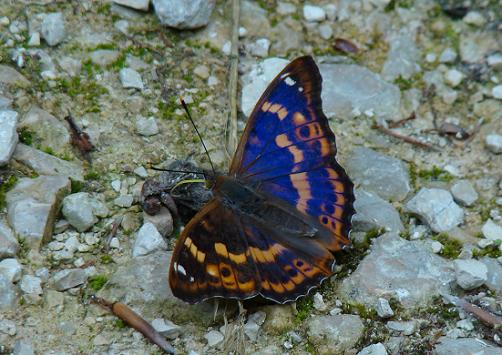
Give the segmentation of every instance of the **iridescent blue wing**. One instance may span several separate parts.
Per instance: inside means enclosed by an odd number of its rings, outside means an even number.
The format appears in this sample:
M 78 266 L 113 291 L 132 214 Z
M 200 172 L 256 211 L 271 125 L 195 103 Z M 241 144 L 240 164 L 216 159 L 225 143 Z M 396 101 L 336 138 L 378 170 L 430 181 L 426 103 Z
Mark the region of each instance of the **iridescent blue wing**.
M 260 99 L 251 115 L 238 147 L 230 168 L 230 175 L 259 187 L 261 191 L 278 197 L 317 222 L 330 232 L 332 237 L 324 240 L 325 247 L 332 251 L 336 251 L 349 244 L 348 233 L 351 227 L 350 220 L 354 213 L 353 204 L 353 185 L 343 169 L 335 160 L 336 150 L 335 137 L 322 110 L 321 93 L 321 76 L 313 59 L 307 56 L 298 58 L 285 67 L 271 83 Z

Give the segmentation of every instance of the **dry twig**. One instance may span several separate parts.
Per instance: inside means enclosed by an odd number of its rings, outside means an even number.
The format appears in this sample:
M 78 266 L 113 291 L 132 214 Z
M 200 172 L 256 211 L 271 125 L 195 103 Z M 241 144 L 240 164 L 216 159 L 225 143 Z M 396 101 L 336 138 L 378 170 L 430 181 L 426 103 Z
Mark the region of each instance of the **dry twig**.
M 115 302 L 113 303 L 101 298 L 93 296 L 90 301 L 99 305 L 108 310 L 127 324 L 142 334 L 153 343 L 157 345 L 166 353 L 171 354 L 175 354 L 175 349 L 146 321 L 136 313 L 124 304 L 119 302 Z
M 240 7 L 239 0 L 232 0 L 232 16 L 233 20 L 232 31 L 232 43 L 230 61 L 229 92 L 228 90 L 229 99 L 230 113 L 227 120 L 226 130 L 227 135 L 226 150 L 229 156 L 233 156 L 237 146 L 238 141 L 237 138 L 237 100 L 238 78 L 238 39 L 239 21 Z
M 427 143 L 421 141 L 412 137 L 403 135 L 392 130 L 379 125 L 374 125 L 373 128 L 377 129 L 386 134 L 409 143 L 425 149 L 436 150 L 436 151 L 439 149 Z

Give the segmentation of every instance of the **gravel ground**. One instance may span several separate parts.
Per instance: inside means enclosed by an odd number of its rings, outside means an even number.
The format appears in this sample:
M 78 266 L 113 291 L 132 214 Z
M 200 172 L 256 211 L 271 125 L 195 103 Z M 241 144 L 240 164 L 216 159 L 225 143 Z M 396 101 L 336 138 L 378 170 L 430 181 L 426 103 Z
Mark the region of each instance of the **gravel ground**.
M 208 169 L 210 163 L 177 98 L 184 96 L 217 169 L 225 171 L 229 161 L 224 138 L 231 108 L 228 90 L 231 55 L 232 1 L 166 0 L 0 1 L 0 353 L 29 354 L 131 354 L 160 353 L 160 349 L 105 310 L 89 302 L 91 294 L 125 303 L 153 324 L 181 354 L 253 353 L 258 354 L 502 354 L 501 330 L 484 323 L 463 308 L 466 300 L 494 318 L 502 316 L 502 8 L 494 1 L 416 0 L 254 1 L 240 1 L 238 109 L 240 132 L 264 87 L 291 60 L 300 55 L 313 55 L 323 76 L 323 108 L 337 137 L 338 158 L 356 184 L 356 214 L 351 237 L 356 248 L 339 258 L 335 276 L 293 306 L 248 304 L 246 316 L 237 317 L 234 304 L 226 307 L 227 329 L 222 304 L 216 314 L 213 302 L 189 307 L 173 296 L 166 281 L 168 265 L 179 230 L 166 207 L 153 217 L 142 211 L 141 190 L 145 180 L 159 180 L 159 172 L 151 168 L 182 160 Z M 92 142 L 92 152 L 76 149 L 68 121 L 68 115 L 85 134 L 79 143 Z

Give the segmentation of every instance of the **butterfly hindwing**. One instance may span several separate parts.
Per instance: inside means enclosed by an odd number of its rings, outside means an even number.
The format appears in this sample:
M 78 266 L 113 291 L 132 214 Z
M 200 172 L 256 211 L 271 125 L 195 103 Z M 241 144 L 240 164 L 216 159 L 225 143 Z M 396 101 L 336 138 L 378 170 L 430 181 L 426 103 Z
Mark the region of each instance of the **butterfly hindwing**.
M 196 303 L 209 298 L 216 297 L 243 299 L 255 296 L 259 290 L 259 276 L 237 216 L 230 210 L 222 206 L 220 202 L 214 199 L 207 204 L 187 225 L 183 231 L 173 253 L 169 274 L 169 282 L 174 295 L 190 303 Z
M 275 302 L 284 303 L 295 300 L 299 297 L 307 294 L 311 288 L 317 286 L 330 275 L 334 259 L 331 254 L 311 240 L 298 241 L 294 243 L 294 238 L 289 239 L 293 244 L 285 242 L 285 236 L 281 236 L 272 229 L 264 226 L 258 226 L 251 221 L 243 223 L 245 233 L 251 254 L 256 265 L 260 278 L 260 295 Z
M 354 213 L 353 204 L 353 185 L 343 169 L 335 160 L 336 150 L 335 137 L 322 110 L 321 93 L 321 78 L 318 68 L 311 57 L 301 57 L 292 62 L 274 79 L 258 102 L 250 118 L 231 166 L 230 173 L 241 179 L 258 182 L 262 190 L 282 199 L 303 213 L 311 217 L 331 232 L 334 237 L 325 243 L 328 250 L 335 251 L 349 244 L 348 235 L 351 226 L 350 219 Z

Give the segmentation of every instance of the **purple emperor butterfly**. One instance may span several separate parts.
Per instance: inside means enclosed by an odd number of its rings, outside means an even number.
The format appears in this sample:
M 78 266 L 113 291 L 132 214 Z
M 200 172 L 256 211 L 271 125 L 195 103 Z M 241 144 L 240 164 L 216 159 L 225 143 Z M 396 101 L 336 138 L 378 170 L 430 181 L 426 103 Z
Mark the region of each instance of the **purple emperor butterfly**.
M 243 300 L 258 296 L 280 303 L 294 301 L 332 275 L 335 262 L 334 253 L 350 245 L 348 237 L 354 212 L 353 184 L 335 158 L 336 150 L 335 137 L 321 108 L 321 76 L 317 66 L 310 55 L 296 59 L 286 66 L 270 84 L 259 100 L 250 117 L 235 154 L 228 174 L 211 176 L 213 198 L 185 227 L 174 250 L 169 271 L 169 283 L 174 295 L 188 303 L 196 303 L 215 297 Z

